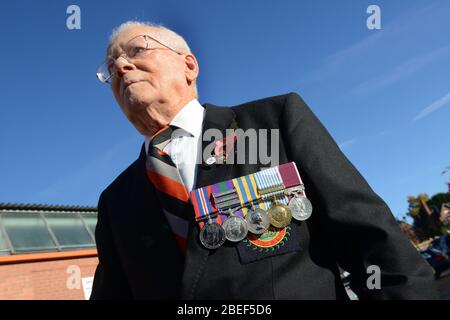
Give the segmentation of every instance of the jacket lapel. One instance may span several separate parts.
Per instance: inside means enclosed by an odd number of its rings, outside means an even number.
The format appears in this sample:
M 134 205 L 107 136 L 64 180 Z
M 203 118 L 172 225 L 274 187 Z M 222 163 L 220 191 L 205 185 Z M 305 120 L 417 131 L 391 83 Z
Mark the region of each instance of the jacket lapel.
M 184 271 L 182 279 L 182 299 L 193 299 L 195 295 L 195 291 L 199 280 L 201 279 L 210 251 L 204 247 L 199 240 L 199 232 L 195 221 L 191 220 L 190 222 L 188 236 L 188 246 Z M 227 164 L 208 166 L 205 162 L 206 159 L 201 159 L 201 163 L 197 164 L 197 176 L 194 189 L 229 179 L 232 174 L 233 165 Z M 234 119 L 235 115 L 232 109 L 205 104 L 206 112 L 203 124 L 202 133 L 202 137 L 206 130 L 211 129 L 219 129 L 225 138 L 226 130 Z M 202 156 L 204 148 L 212 142 L 202 140 Z

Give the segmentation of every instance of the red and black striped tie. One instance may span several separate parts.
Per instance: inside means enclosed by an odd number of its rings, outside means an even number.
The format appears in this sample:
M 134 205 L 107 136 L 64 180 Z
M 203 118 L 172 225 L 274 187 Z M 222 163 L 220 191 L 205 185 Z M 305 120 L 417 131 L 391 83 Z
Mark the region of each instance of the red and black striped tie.
M 161 204 L 169 224 L 174 234 L 179 247 L 183 255 L 186 255 L 187 243 L 187 237 L 189 222 L 188 210 L 186 205 L 189 201 L 189 194 L 184 184 L 177 167 L 176 166 L 169 155 L 162 150 L 170 143 L 173 131 L 177 127 L 171 126 L 167 126 L 158 131 L 152 138 L 149 145 L 146 167 L 147 175 L 150 180 L 155 187 Z

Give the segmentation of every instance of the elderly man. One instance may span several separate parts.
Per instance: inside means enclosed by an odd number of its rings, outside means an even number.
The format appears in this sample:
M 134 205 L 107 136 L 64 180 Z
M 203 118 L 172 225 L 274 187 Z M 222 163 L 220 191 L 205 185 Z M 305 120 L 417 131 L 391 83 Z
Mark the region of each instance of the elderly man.
M 116 99 L 126 117 L 145 138 L 139 157 L 102 192 L 99 201 L 96 234 L 99 262 L 95 275 L 91 299 L 349 299 L 340 280 L 339 266 L 352 274 L 351 288 L 362 299 L 409 299 L 436 298 L 432 271 L 403 235 L 386 204 L 375 194 L 357 171 L 341 152 L 326 130 L 299 96 L 293 93 L 264 99 L 228 108 L 198 103 L 196 82 L 199 72 L 198 62 L 181 36 L 161 26 L 137 22 L 127 22 L 116 29 L 111 38 L 105 62 L 96 73 L 102 82 L 109 83 Z M 307 221 L 291 223 L 290 232 L 270 231 L 264 237 L 280 237 L 276 245 L 239 252 L 237 242 L 214 243 L 208 248 L 199 241 L 199 228 L 193 216 L 193 207 L 187 195 L 194 189 L 257 172 L 263 167 L 259 161 L 255 164 L 206 163 L 201 152 L 209 142 L 202 139 L 202 134 L 210 129 L 225 130 L 236 127 L 243 129 L 279 129 L 278 152 L 279 163 L 295 162 L 315 212 Z M 370 285 L 368 267 L 374 265 L 379 268 L 380 287 Z M 222 237 L 219 226 L 213 225 L 219 229 L 209 229 L 204 240 L 213 242 Z

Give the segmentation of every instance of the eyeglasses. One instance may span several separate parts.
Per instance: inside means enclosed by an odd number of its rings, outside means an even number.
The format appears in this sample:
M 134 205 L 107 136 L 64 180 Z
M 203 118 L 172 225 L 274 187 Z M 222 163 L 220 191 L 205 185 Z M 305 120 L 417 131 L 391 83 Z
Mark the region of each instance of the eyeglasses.
M 120 58 L 125 58 L 128 62 L 131 59 L 138 59 L 143 58 L 148 50 L 164 49 L 168 49 L 180 55 L 184 54 L 164 44 L 152 37 L 148 35 L 140 35 L 131 39 L 124 45 L 124 49 L 123 53 L 116 58 L 109 57 L 101 64 L 97 70 L 96 75 L 99 80 L 103 83 L 111 83 L 114 76 L 117 72 L 115 65 L 117 60 Z M 159 47 L 155 47 L 155 43 L 162 45 L 164 48 Z

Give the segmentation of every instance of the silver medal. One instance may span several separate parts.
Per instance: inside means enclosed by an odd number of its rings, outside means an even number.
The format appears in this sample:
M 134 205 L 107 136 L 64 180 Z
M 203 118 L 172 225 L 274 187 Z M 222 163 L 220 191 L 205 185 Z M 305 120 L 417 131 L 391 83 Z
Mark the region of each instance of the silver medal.
M 303 221 L 307 219 L 311 216 L 312 212 L 312 205 L 308 198 L 304 196 L 301 196 L 297 195 L 293 197 L 292 198 L 289 203 L 289 207 L 291 210 L 293 218 L 300 221 Z
M 248 211 L 245 218 L 248 224 L 248 230 L 254 234 L 261 234 L 268 230 L 269 227 L 271 223 L 270 221 L 270 217 L 266 211 L 260 208 L 252 208 L 252 209 Z
M 204 228 L 200 232 L 200 241 L 206 248 L 211 249 L 216 249 L 220 247 L 226 240 L 225 235 L 225 231 L 223 227 L 219 224 L 210 220 L 204 225 Z
M 247 236 L 248 230 L 248 225 L 246 220 L 239 216 L 234 215 L 230 215 L 227 220 L 223 223 L 223 227 L 225 231 L 225 236 L 227 240 L 234 242 L 238 242 L 242 240 Z

